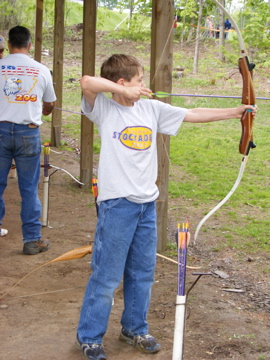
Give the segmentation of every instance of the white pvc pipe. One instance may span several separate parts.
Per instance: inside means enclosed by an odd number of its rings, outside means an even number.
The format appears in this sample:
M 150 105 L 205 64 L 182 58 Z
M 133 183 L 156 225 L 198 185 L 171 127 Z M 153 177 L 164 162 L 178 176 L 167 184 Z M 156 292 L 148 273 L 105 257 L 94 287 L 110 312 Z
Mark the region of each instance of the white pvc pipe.
M 177 295 L 176 300 L 175 322 L 174 334 L 173 351 L 172 360 L 181 360 L 183 359 L 184 351 L 184 335 L 185 329 L 186 299 L 186 295 L 183 296 Z
M 48 177 L 44 177 L 43 182 L 43 204 L 42 221 L 42 226 L 48 226 L 48 213 L 49 195 L 49 175 Z

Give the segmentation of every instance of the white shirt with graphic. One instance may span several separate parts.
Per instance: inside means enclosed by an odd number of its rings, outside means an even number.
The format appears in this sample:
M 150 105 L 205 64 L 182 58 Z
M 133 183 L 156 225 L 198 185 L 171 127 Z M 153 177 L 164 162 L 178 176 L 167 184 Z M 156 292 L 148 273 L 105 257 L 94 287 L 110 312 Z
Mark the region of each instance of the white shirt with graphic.
M 98 202 L 115 198 L 124 197 L 133 202 L 138 203 L 143 203 L 155 200 L 159 194 L 156 184 L 158 163 L 157 160 L 157 150 L 156 135 L 159 133 L 170 135 L 176 135 L 179 128 L 186 115 L 186 109 L 175 107 L 157 100 L 141 99 L 135 103 L 132 107 L 123 106 L 112 100 L 107 98 L 103 93 L 98 93 L 93 109 L 83 96 L 82 103 L 82 110 L 85 115 L 97 125 L 102 142 L 100 156 L 98 178 L 98 185 L 99 189 Z
M 42 124 L 41 115 L 42 117 L 42 101 L 49 102 L 54 102 L 56 98 L 52 82 L 52 78 L 48 68 L 24 54 L 11 54 L 0 60 L 0 105 L 1 109 L 0 114 L 0 121 L 8 121 L 19 124 L 27 124 L 32 123 L 38 125 Z

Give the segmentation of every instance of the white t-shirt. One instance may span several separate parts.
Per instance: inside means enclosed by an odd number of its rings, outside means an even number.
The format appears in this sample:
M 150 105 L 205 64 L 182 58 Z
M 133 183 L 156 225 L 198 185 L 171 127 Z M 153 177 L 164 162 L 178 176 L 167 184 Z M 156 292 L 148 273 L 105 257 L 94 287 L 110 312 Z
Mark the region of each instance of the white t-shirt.
M 83 96 L 82 103 L 82 110 L 85 115 L 97 125 L 102 142 L 100 156 L 98 176 L 98 185 L 99 189 L 98 202 L 115 198 L 124 197 L 133 202 L 138 203 L 143 203 L 155 200 L 159 194 L 156 184 L 157 174 L 157 152 L 156 135 L 159 133 L 175 136 L 186 114 L 186 109 L 175 107 L 157 100 L 141 99 L 135 103 L 132 107 L 123 106 L 112 100 L 107 98 L 103 93 L 99 93 L 96 98 L 93 109 Z
M 33 123 L 40 126 L 42 123 L 41 117 L 42 113 L 42 101 L 49 102 L 54 102 L 56 98 L 52 82 L 52 78 L 48 68 L 24 54 L 11 54 L 0 60 L 0 109 L 0 121 L 8 121 L 19 124 L 26 124 Z

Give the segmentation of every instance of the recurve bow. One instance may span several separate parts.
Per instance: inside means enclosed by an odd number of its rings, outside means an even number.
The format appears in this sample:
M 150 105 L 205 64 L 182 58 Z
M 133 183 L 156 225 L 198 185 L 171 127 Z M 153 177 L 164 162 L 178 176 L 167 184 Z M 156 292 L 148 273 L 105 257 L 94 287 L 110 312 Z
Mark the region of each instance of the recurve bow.
M 242 131 L 239 146 L 239 151 L 243 156 L 238 176 L 232 188 L 225 198 L 220 202 L 201 220 L 196 229 L 194 237 L 194 241 L 196 241 L 199 231 L 204 222 L 227 201 L 235 191 L 239 184 L 243 175 L 249 152 L 251 148 L 255 148 L 256 146 L 253 141 L 253 135 L 252 131 L 253 125 L 253 119 L 254 117 L 251 110 L 246 110 L 243 114 L 241 119 Z M 255 105 L 255 93 L 253 85 L 252 76 L 253 70 L 255 66 L 254 64 L 249 62 L 248 55 L 241 33 L 235 21 L 227 11 L 217 0 L 213 0 L 216 4 L 230 20 L 237 34 L 239 42 L 240 47 L 241 55 L 238 62 L 239 70 L 242 76 L 243 81 L 242 100 L 242 104 L 249 105 Z

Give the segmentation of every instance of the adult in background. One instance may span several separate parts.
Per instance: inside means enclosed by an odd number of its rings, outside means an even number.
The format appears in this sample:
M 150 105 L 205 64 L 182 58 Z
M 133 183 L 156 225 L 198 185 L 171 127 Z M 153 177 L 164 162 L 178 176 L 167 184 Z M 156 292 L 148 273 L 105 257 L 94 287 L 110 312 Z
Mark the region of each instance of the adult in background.
M 0 59 L 2 59 L 3 58 L 5 54 L 4 54 L 6 47 L 5 40 L 3 36 L 1 34 L 0 36 Z M 15 167 L 11 167 L 9 175 L 9 178 L 14 178 L 18 177 L 16 175 L 16 169 Z M 0 236 L 4 236 L 2 235 L 1 234 L 1 230 L 2 232 L 3 233 L 4 233 L 4 229 L 0 229 Z
M 230 28 L 231 30 L 231 23 L 228 18 L 225 20 L 224 26 L 225 34 L 225 39 L 228 39 L 229 33 Z
M 48 250 L 50 245 L 49 240 L 41 240 L 41 223 L 39 219 L 41 215 L 41 205 L 38 195 L 38 184 L 40 176 L 40 158 L 41 148 L 39 127 L 42 123 L 41 116 L 50 114 L 53 110 L 56 98 L 49 69 L 38 62 L 30 58 L 28 54 L 31 47 L 31 35 L 29 30 L 22 26 L 15 26 L 9 32 L 8 43 L 9 55 L 0 60 L 0 106 L 1 110 L 0 115 L 0 226 L 5 214 L 5 204 L 3 198 L 3 194 L 7 184 L 7 180 L 12 160 L 15 159 L 19 188 L 22 201 L 21 206 L 22 233 L 24 246 L 23 253 L 33 255 Z M 9 232 L 1 227 L 0 236 L 4 236 Z
M 174 16 L 173 29 L 175 30 L 173 30 L 175 34 L 176 29 L 178 25 L 177 24 L 177 20 L 178 20 L 177 16 Z
M 206 31 L 205 33 L 205 37 L 212 37 L 214 36 L 213 29 L 214 25 L 213 27 L 213 22 L 210 16 L 207 16 L 205 24 Z
M 219 24 L 216 25 L 215 38 L 218 39 L 219 39 L 220 35 L 220 28 Z
M 4 56 L 5 46 L 5 40 L 3 36 L 1 34 L 0 36 L 0 58 L 1 60 Z

